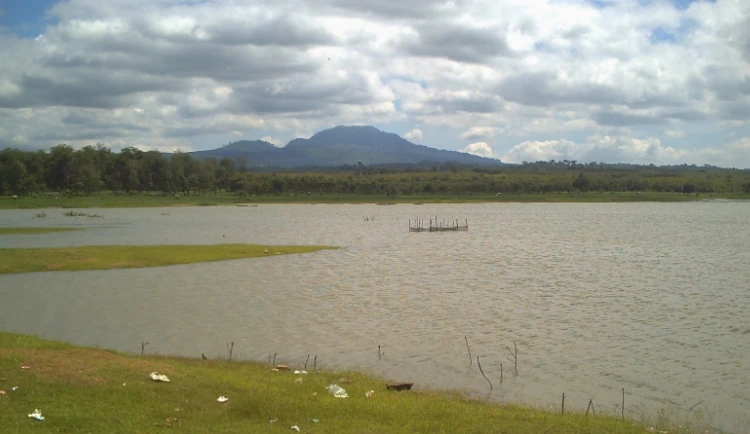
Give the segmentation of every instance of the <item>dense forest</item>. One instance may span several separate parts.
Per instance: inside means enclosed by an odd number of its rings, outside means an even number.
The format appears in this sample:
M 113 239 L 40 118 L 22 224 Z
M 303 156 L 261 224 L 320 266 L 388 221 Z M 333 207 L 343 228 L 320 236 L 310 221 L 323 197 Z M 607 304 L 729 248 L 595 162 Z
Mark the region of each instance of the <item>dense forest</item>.
M 248 162 L 229 158 L 200 160 L 184 153 L 165 155 L 157 151 L 146 152 L 130 147 L 116 153 L 101 145 L 76 150 L 63 143 L 46 151 L 26 152 L 11 148 L 0 151 L 0 196 L 32 196 L 45 194 L 90 195 L 106 192 L 113 194 L 157 193 L 187 195 L 232 192 L 242 195 L 319 194 L 342 193 L 346 194 L 409 195 L 437 194 L 448 195 L 479 194 L 516 194 L 570 192 L 661 192 L 684 193 L 750 193 L 750 170 L 727 169 L 710 166 L 645 166 L 618 164 L 580 163 L 568 160 L 530 163 L 499 167 L 469 167 L 451 163 L 437 164 L 373 166 L 351 165 L 334 168 L 308 168 L 304 170 L 248 170 Z

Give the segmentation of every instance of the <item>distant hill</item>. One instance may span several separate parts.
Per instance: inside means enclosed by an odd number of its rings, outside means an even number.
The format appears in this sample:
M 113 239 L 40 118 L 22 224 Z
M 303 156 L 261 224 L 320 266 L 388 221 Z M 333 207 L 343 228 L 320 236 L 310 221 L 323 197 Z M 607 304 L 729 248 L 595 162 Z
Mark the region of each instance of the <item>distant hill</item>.
M 395 134 L 381 131 L 371 126 L 340 126 L 319 132 L 308 139 L 297 138 L 291 141 L 284 147 L 279 148 L 270 143 L 260 140 L 235 142 L 213 150 L 190 152 L 195 158 L 246 158 L 250 166 L 290 168 L 295 167 L 335 167 L 360 163 L 367 166 L 389 164 L 414 164 L 430 162 L 441 163 L 450 162 L 465 165 L 497 166 L 503 164 L 500 160 L 481 157 L 462 152 L 437 149 L 412 143 Z

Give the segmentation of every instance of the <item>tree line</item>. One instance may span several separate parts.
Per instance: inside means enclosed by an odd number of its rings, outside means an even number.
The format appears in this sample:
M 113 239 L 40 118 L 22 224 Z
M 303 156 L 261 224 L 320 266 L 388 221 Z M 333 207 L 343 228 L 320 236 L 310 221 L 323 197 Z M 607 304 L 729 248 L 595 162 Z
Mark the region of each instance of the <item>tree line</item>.
M 583 164 L 569 160 L 529 162 L 519 165 L 491 167 L 467 167 L 453 163 L 409 165 L 365 166 L 360 164 L 331 168 L 311 168 L 282 171 L 269 168 L 251 168 L 247 160 L 219 159 L 197 159 L 186 153 L 165 154 L 128 147 L 117 153 L 102 145 L 84 147 L 80 151 L 62 143 L 47 151 L 23 151 L 11 148 L 0 151 L 0 196 L 29 196 L 53 193 L 71 195 L 158 193 L 190 195 L 229 192 L 245 195 L 331 194 L 382 195 L 390 196 L 431 194 L 452 195 L 483 194 L 534 194 L 564 192 L 645 192 L 700 193 L 750 193 L 750 171 L 693 165 L 665 166 L 591 163 Z

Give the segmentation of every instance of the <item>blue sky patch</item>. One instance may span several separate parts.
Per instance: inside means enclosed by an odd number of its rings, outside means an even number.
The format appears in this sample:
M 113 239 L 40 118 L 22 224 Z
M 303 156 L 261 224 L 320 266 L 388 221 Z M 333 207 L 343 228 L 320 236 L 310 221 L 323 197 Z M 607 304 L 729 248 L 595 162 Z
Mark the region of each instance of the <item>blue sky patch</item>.
M 650 37 L 651 43 L 675 43 L 677 39 L 675 35 L 659 27 L 653 30 Z
M 11 0 L 0 2 L 0 28 L 24 38 L 33 38 L 43 33 L 46 26 L 55 23 L 47 15 L 47 11 L 57 2 L 53 0 Z

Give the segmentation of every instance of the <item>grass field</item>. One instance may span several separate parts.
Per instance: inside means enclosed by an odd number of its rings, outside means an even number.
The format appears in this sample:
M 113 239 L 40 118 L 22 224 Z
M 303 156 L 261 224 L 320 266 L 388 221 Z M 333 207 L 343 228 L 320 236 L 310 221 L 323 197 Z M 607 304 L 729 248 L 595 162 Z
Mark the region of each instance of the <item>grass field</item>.
M 45 227 L 0 227 L 0 235 L 32 234 L 42 234 L 46 233 L 61 232 L 74 231 L 81 230 L 78 228 L 67 228 Z
M 750 195 L 693 194 L 647 192 L 643 193 L 626 192 L 618 193 L 591 193 L 510 194 L 496 195 L 479 194 L 471 195 L 422 195 L 389 197 L 384 195 L 356 195 L 338 194 L 316 195 L 285 195 L 241 197 L 237 195 L 227 194 L 196 196 L 132 195 L 105 195 L 69 197 L 61 196 L 57 198 L 49 196 L 12 198 L 8 197 L 0 197 L 0 209 L 84 208 L 116 208 L 139 207 L 194 206 L 236 205 L 271 203 L 379 203 L 383 204 L 400 203 L 472 203 L 497 202 L 676 202 L 712 199 L 750 199 Z
M 302 433 L 373 434 L 377 433 L 414 434 L 458 433 L 553 434 L 644 434 L 648 427 L 615 417 L 587 416 L 581 413 L 560 414 L 532 408 L 481 402 L 459 394 L 439 391 L 386 391 L 384 380 L 356 373 L 311 371 L 306 375 L 296 375 L 289 371 L 274 372 L 266 364 L 121 354 L 106 350 L 83 348 L 28 336 L 0 332 L 0 388 L 7 392 L 0 396 L 0 430 L 4 433 L 165 433 L 293 433 L 291 426 L 297 426 Z M 328 393 L 325 386 L 337 382 L 349 393 L 349 398 L 338 399 Z M 170 383 L 156 382 L 148 377 L 151 372 L 168 375 Z M 656 426 L 652 429 L 676 434 L 687 432 L 681 428 Z M 46 419 L 37 421 L 27 416 L 37 408 Z M 216 402 L 219 396 L 230 398 L 225 403 Z M 371 398 L 365 397 L 369 390 L 375 391 Z M 339 382 L 345 376 L 349 382 Z
M 0 274 L 46 271 L 73 271 L 99 269 L 136 268 L 205 262 L 311 252 L 332 247 L 316 246 L 275 246 L 220 244 L 218 245 L 175 245 L 153 246 L 91 246 L 60 248 L 12 248 L 0 249 Z

